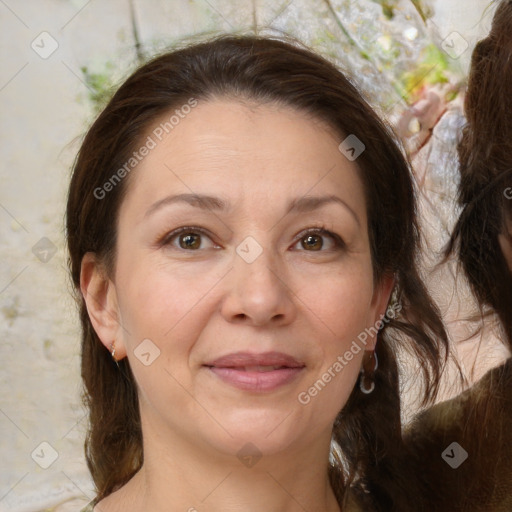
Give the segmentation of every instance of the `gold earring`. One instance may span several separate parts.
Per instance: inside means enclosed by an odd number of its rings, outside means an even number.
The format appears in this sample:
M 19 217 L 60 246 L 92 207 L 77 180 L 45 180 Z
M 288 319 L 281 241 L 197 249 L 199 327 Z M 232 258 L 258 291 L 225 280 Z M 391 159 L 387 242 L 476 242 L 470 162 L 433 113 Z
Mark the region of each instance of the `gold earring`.
M 374 374 L 378 367 L 378 362 L 377 355 L 375 351 L 365 351 L 365 356 L 363 360 L 363 365 L 360 371 L 360 381 L 359 383 L 361 391 L 365 394 L 369 394 L 375 389 L 375 385 Z M 374 368 L 369 368 L 371 364 Z M 372 360 L 374 360 L 373 365 Z M 367 386 L 367 382 L 369 385 Z

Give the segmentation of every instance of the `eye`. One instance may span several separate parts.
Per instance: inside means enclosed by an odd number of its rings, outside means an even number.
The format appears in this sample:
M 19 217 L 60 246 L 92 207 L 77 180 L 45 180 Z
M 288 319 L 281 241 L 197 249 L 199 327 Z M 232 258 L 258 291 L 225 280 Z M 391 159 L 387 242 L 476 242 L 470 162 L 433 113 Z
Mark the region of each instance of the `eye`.
M 340 250 L 345 248 L 345 243 L 340 236 L 326 229 L 322 227 L 305 230 L 299 234 L 299 238 L 297 244 L 302 242 L 302 247 L 309 252 L 327 252 L 330 250 Z M 172 246 L 178 249 L 193 251 L 201 249 L 201 237 L 205 237 L 211 240 L 206 231 L 201 228 L 185 226 L 177 229 L 164 236 L 158 244 L 162 246 Z M 331 240 L 331 249 L 323 249 L 324 245 L 323 239 L 326 237 Z M 176 238 L 178 241 L 178 247 L 173 242 Z
M 179 244 L 179 249 L 188 250 L 192 250 L 194 251 L 200 249 L 201 243 L 201 236 L 209 237 L 203 229 L 194 227 L 183 227 L 175 230 L 164 237 L 160 243 L 163 246 L 171 245 L 177 247 L 172 242 L 176 237 Z
M 331 242 L 334 247 L 329 250 L 340 250 L 345 247 L 345 243 L 340 236 L 322 227 L 318 228 L 310 229 L 300 233 L 298 243 L 301 243 L 303 248 L 307 249 L 307 252 L 328 252 L 329 249 L 321 251 L 324 245 L 322 239 L 325 237 L 331 238 Z

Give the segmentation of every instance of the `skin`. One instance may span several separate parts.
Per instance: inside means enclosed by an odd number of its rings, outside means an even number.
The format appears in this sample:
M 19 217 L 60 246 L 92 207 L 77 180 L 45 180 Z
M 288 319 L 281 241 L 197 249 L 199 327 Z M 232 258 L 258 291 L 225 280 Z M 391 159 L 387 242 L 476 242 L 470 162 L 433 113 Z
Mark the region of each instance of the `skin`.
M 308 390 L 366 328 L 374 325 L 386 311 L 393 282 L 386 278 L 378 285 L 373 281 L 364 191 L 356 163 L 348 161 L 337 148 L 342 139 L 326 125 L 289 107 L 219 98 L 198 104 L 136 167 L 119 213 L 115 275 L 109 279 L 91 252 L 82 261 L 81 287 L 94 328 L 107 350 L 115 339 L 116 358 L 128 358 L 137 381 L 144 441 L 144 465 L 128 484 L 101 501 L 94 510 L 105 512 L 154 510 L 199 511 L 340 511 L 329 483 L 327 470 L 332 424 L 356 384 L 365 350 L 373 350 L 377 341 L 370 336 L 362 349 L 306 406 L 297 401 L 298 393 Z M 298 378 L 274 391 L 260 393 L 231 387 L 202 365 L 207 361 L 237 351 L 264 352 L 283 351 L 306 364 Z M 217 196 L 232 204 L 228 211 L 201 210 L 185 204 L 166 205 L 145 216 L 151 205 L 172 194 L 193 192 Z M 286 215 L 286 206 L 291 198 L 336 194 L 347 206 L 333 203 L 311 212 Z M 142 364 L 133 352 L 143 339 L 150 339 L 161 353 L 149 366 Z M 185 232 L 162 245 L 157 241 L 182 225 L 205 228 L 207 235 L 197 234 L 187 249 Z M 249 235 L 256 240 L 263 252 L 250 264 L 235 251 Z M 344 239 L 345 246 L 339 249 L 327 235 L 315 235 L 311 241 L 300 232 L 323 225 Z M 243 464 L 237 454 L 249 441 L 263 457 L 251 467 Z

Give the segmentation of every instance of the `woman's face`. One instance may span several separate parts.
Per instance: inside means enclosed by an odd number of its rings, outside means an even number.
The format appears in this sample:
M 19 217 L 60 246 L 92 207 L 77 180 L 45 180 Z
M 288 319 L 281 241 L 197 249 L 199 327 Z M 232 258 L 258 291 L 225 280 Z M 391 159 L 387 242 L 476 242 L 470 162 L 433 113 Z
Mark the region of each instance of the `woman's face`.
M 227 98 L 198 103 L 160 142 L 140 161 L 130 178 L 128 192 L 119 210 L 116 269 L 103 300 L 88 301 L 90 313 L 101 302 L 104 314 L 92 314 L 94 327 L 107 348 L 115 338 L 117 358 L 127 356 L 137 383 L 145 438 L 164 435 L 233 455 L 249 442 L 264 454 L 329 439 L 334 419 L 347 400 L 357 380 L 363 354 L 374 347 L 375 339 L 364 330 L 374 326 L 385 312 L 392 283 L 387 279 L 377 288 L 373 282 L 364 191 L 356 163 L 348 160 L 337 148 L 342 140 L 324 125 L 291 108 L 241 103 Z M 322 226 L 334 235 L 313 232 Z M 210 197 L 191 200 L 191 194 Z

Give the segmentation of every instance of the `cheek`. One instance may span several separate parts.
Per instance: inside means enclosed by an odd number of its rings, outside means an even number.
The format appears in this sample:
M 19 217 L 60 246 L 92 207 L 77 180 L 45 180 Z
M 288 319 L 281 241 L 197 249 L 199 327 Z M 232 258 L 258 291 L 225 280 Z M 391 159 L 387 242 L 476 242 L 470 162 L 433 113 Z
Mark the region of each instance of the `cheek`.
M 172 268 L 151 257 L 147 257 L 138 259 L 134 257 L 119 263 L 118 277 L 120 286 L 120 293 L 119 304 L 121 311 L 135 330 L 148 329 L 155 335 L 160 338 L 173 329 L 179 321 L 193 310 L 212 286 L 213 278 L 202 272 L 196 272 L 192 275 L 182 275 L 179 268 Z
M 134 358 L 142 341 L 148 339 L 157 347 L 158 357 L 153 366 L 164 368 L 185 384 L 191 379 L 188 372 L 189 364 L 189 355 L 204 329 L 212 313 L 212 306 L 209 302 L 216 284 L 222 276 L 215 272 L 197 270 L 193 272 L 184 272 L 176 265 L 171 266 L 148 257 L 144 261 L 133 258 L 120 264 L 118 276 L 121 287 L 118 300 L 124 327 L 123 337 L 135 372 L 140 363 Z
M 361 266 L 348 273 L 334 275 L 319 284 L 316 289 L 314 301 L 315 307 L 311 308 L 320 321 L 317 343 L 321 353 L 322 366 L 315 371 L 320 380 L 330 389 L 325 395 L 325 399 L 342 404 L 347 400 L 359 373 L 366 343 L 370 337 L 368 329 L 372 327 L 371 305 L 373 290 L 371 267 Z
M 157 263 L 147 261 L 144 263 L 120 266 L 119 279 L 122 279 L 121 271 L 125 272 L 119 299 L 119 306 L 124 322 L 125 329 L 123 334 L 131 367 L 138 385 L 138 391 L 142 400 L 148 404 L 157 404 L 163 389 L 184 409 L 190 405 L 183 389 L 191 386 L 191 377 L 189 365 L 189 355 L 204 328 L 203 316 L 204 306 L 202 300 L 217 280 L 206 276 L 180 277 L 179 272 L 163 268 Z M 150 364 L 146 366 L 141 354 L 149 353 Z
M 371 266 L 362 264 L 324 275 L 316 281 L 316 286 L 310 287 L 303 292 L 304 298 L 313 305 L 312 309 L 314 313 L 323 323 L 330 333 L 337 341 L 334 345 L 330 342 L 329 346 L 330 350 L 341 350 L 346 342 L 350 343 L 352 337 L 357 335 L 367 327 L 370 320 L 371 306 L 373 291 L 373 283 L 371 271 Z

